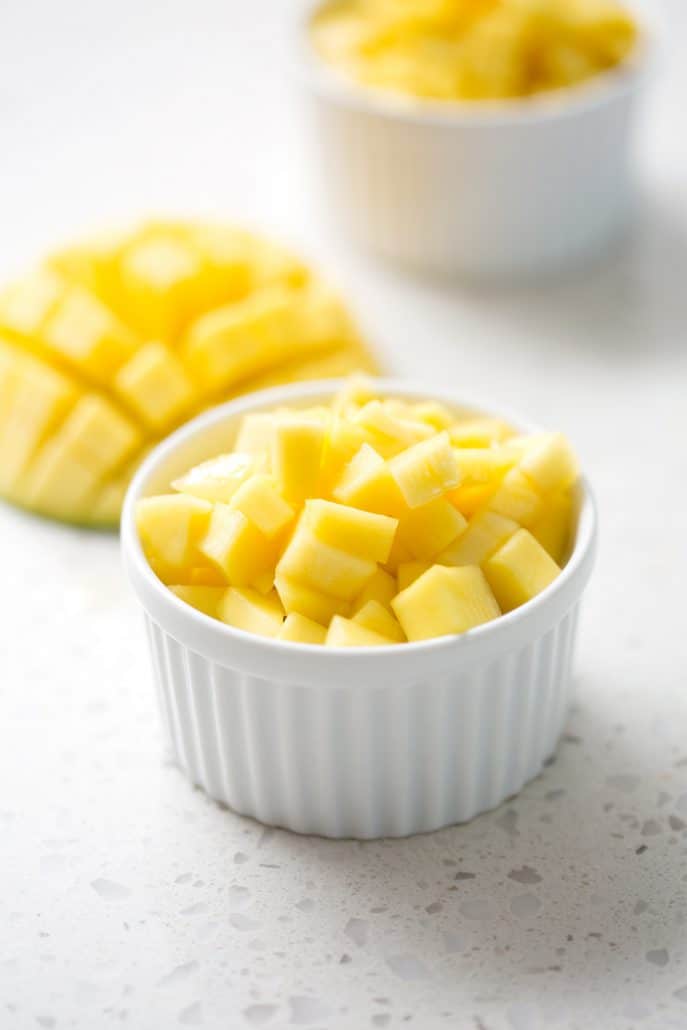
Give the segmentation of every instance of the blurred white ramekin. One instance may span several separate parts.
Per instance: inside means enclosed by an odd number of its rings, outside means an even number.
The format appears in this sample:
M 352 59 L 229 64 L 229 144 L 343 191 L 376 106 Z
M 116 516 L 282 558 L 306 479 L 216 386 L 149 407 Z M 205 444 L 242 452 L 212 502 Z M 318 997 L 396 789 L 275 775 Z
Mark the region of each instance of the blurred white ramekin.
M 637 101 L 655 45 L 656 19 L 648 0 L 632 0 L 628 4 L 640 24 L 640 41 L 630 61 L 579 86 L 523 100 L 459 103 L 426 101 L 365 88 L 327 64 L 313 51 L 308 30 L 310 16 L 322 3 L 305 0 L 297 26 L 296 53 L 299 77 L 305 85 L 311 149 L 326 210 L 339 231 L 363 248 L 425 271 L 471 278 L 515 278 L 539 275 L 602 249 L 626 225 L 634 196 L 632 141 Z
M 239 813 L 302 833 L 361 838 L 408 835 L 467 820 L 514 794 L 539 771 L 556 747 L 571 697 L 571 661 L 580 599 L 593 565 L 596 531 L 595 504 L 585 483 L 581 487 L 578 525 L 571 555 L 558 579 L 531 603 L 460 636 L 374 649 L 332 649 L 260 638 L 215 621 L 183 603 L 158 580 L 143 555 L 134 521 L 138 498 L 169 489 L 170 481 L 192 464 L 230 448 L 240 417 L 247 412 L 328 400 L 342 382 L 333 380 L 275 388 L 233 401 L 196 418 L 159 445 L 141 467 L 128 492 L 122 519 L 122 546 L 126 570 L 144 610 L 163 722 L 175 757 L 192 782 Z M 410 387 L 397 380 L 376 381 L 380 394 L 442 401 L 457 410 L 491 410 L 486 406 L 468 403 L 448 391 Z M 533 429 L 509 413 L 497 412 L 517 427 Z

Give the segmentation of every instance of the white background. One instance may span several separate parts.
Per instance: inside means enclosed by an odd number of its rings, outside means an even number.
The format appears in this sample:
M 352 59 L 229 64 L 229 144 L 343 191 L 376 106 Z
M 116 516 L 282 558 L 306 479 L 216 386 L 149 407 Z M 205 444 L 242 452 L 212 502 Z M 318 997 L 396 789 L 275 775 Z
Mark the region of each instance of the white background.
M 301 143 L 297 90 L 289 78 L 287 34 L 293 8 L 283 0 L 95 3 L 84 0 L 6 0 L 0 6 L 0 270 L 5 277 L 77 231 L 151 212 L 209 213 L 262 225 L 321 261 L 350 294 L 368 332 L 395 371 L 494 399 L 571 434 L 600 497 L 602 552 L 589 593 L 578 662 L 579 700 L 555 763 L 512 804 L 465 827 L 403 842 L 332 843 L 267 830 L 211 805 L 163 761 L 140 618 L 120 573 L 116 540 L 55 527 L 3 508 L 0 516 L 0 1028 L 128 1026 L 154 1030 L 180 1025 L 350 1028 L 411 1026 L 506 1030 L 687 1027 L 687 339 L 687 73 L 684 68 L 687 16 L 680 0 L 666 4 L 670 36 L 642 121 L 638 162 L 643 198 L 633 234 L 604 259 L 565 278 L 525 289 L 452 288 L 413 279 L 350 252 L 329 236 L 317 213 Z

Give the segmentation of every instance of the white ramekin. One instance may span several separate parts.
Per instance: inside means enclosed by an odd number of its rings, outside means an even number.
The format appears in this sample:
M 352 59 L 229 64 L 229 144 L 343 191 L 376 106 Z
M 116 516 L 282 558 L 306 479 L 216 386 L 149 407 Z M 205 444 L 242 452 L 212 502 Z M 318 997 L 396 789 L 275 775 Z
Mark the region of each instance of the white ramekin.
M 222 624 L 185 605 L 156 578 L 143 555 L 135 527 L 135 508 L 138 498 L 169 489 L 170 481 L 191 464 L 229 448 L 241 415 L 286 404 L 317 403 L 331 397 L 342 382 L 334 380 L 276 388 L 236 400 L 196 418 L 159 445 L 140 468 L 127 494 L 122 521 L 122 546 L 126 571 L 144 609 L 163 722 L 175 757 L 192 782 L 239 813 L 302 833 L 359 838 L 403 836 L 467 820 L 514 794 L 539 771 L 555 749 L 571 696 L 571 663 L 580 598 L 593 566 L 596 530 L 595 507 L 586 484 L 581 487 L 578 526 L 571 557 L 557 580 L 532 602 L 494 622 L 456 637 L 376 649 L 328 649 L 261 638 Z M 379 393 L 411 398 L 431 397 L 458 409 L 489 410 L 482 405 L 467 404 L 448 391 L 417 388 L 393 380 L 378 380 Z M 508 413 L 499 412 L 517 426 L 533 429 Z
M 319 3 L 305 2 L 297 27 L 296 58 L 306 90 L 311 146 L 325 208 L 338 230 L 361 247 L 426 271 L 477 278 L 513 278 L 541 274 L 601 249 L 626 223 L 633 200 L 632 133 L 636 103 L 655 38 L 655 18 L 646 19 L 646 0 L 629 2 L 641 26 L 641 40 L 632 59 L 617 69 L 561 93 L 515 101 L 454 104 L 415 100 L 360 87 L 317 57 L 310 43 L 307 22 Z

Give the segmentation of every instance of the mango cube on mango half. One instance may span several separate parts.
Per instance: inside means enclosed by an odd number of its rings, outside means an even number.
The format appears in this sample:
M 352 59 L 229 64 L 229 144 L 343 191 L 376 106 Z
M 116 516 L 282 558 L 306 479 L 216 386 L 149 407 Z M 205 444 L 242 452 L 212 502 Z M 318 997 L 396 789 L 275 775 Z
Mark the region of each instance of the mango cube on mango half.
M 177 426 L 212 405 L 259 388 L 297 381 L 378 370 L 341 299 L 314 271 L 285 249 L 236 227 L 217 224 L 157 221 L 83 242 L 54 254 L 21 280 L 0 291 L 0 497 L 38 513 L 83 525 L 117 526 L 126 487 L 147 450 Z M 253 510 L 266 498 L 267 484 L 253 485 L 245 503 Z M 281 517 L 272 498 L 271 525 L 276 528 Z
M 353 379 L 328 404 L 245 414 L 235 432 L 233 450 L 212 456 L 174 479 L 169 492 L 139 500 L 136 515 L 139 538 L 150 566 L 180 601 L 237 629 L 292 644 L 340 648 L 383 647 L 466 633 L 532 600 L 555 580 L 568 556 L 575 530 L 578 462 L 565 436 L 556 432 L 521 435 L 498 418 L 454 413 L 442 404 L 376 396 L 374 380 Z

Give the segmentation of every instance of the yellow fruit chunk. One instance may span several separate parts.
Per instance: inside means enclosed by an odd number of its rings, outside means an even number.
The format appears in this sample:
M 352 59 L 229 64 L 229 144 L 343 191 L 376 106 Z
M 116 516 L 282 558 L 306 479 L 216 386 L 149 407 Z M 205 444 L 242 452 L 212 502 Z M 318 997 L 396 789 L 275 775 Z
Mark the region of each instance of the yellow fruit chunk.
M 560 572 L 560 568 L 533 536 L 524 528 L 516 533 L 484 563 L 483 569 L 491 588 L 503 611 L 509 611 L 529 601 L 547 587 Z
M 546 434 L 527 451 L 520 461 L 519 467 L 522 472 L 541 492 L 548 493 L 567 488 L 576 481 L 579 475 L 579 466 L 576 456 L 566 438 L 560 433 Z
M 109 386 L 112 376 L 124 362 L 130 358 L 136 347 L 136 339 L 96 297 L 80 287 L 73 287 L 63 296 L 56 309 L 43 328 L 42 340 L 56 355 L 72 364 L 76 369 L 89 375 L 96 382 Z
M 447 492 L 446 497 L 466 518 L 470 518 L 486 506 L 488 501 L 498 488 L 499 481 L 486 484 L 469 484 L 461 485 L 457 489 Z
M 19 362 L 9 352 L 5 357 L 4 389 L 0 397 L 3 439 L 11 442 L 11 446 L 3 446 L 0 464 L 0 489 L 11 492 L 37 448 L 73 404 L 76 392 L 67 378 L 36 361 L 26 358 Z
M 129 319 L 138 332 L 145 337 L 170 339 L 177 335 L 196 310 L 215 299 L 206 296 L 204 290 L 205 280 L 203 264 L 200 254 L 194 251 L 181 239 L 166 235 L 164 231 L 150 237 L 147 233 L 124 252 L 120 268 L 120 286 Z
M 167 347 L 160 343 L 152 342 L 139 349 L 118 371 L 114 380 L 114 387 L 121 398 L 134 409 L 144 422 L 154 430 L 158 430 L 177 419 L 194 401 L 194 390 L 181 362 Z
M 390 517 L 319 499 L 310 499 L 305 502 L 304 522 L 320 540 L 355 556 L 375 562 L 385 563 L 389 555 L 398 523 Z
M 4 291 L 0 297 L 0 328 L 9 333 L 31 338 L 39 334 L 47 318 L 55 309 L 65 290 L 65 282 L 50 270 L 42 269 L 26 278 L 12 285 Z
M 364 647 L 387 646 L 392 645 L 394 641 L 349 619 L 336 615 L 331 621 L 325 642 L 327 647 Z
M 499 419 L 487 417 L 476 417 L 459 421 L 449 428 L 449 437 L 452 444 L 459 448 L 485 448 L 508 439 L 514 432 L 506 423 Z
M 350 421 L 338 414 L 333 414 L 325 440 L 322 463 L 322 489 L 325 494 L 330 494 L 340 480 L 345 468 L 366 442 L 366 434 L 362 427 Z
M 409 641 L 415 641 L 452 634 L 458 634 L 496 618 L 500 615 L 499 606 L 481 570 L 474 566 L 451 568 L 435 565 L 417 579 L 413 584 L 397 595 L 391 605 Z
M 216 617 L 218 612 L 219 604 L 225 593 L 226 587 L 221 586 L 172 585 L 168 588 L 184 602 L 211 617 Z
M 223 595 L 218 606 L 218 616 L 221 621 L 247 632 L 267 637 L 276 637 L 283 623 L 284 611 L 275 592 L 265 596 L 252 589 L 230 587 Z
M 433 557 L 458 538 L 467 526 L 466 518 L 448 501 L 444 497 L 440 497 L 410 511 L 400 521 L 398 532 L 399 542 L 414 559 L 426 560 Z
M 516 522 L 492 511 L 483 511 L 473 517 L 464 532 L 451 544 L 437 556 L 437 563 L 454 566 L 480 565 L 516 532 L 520 528 Z
M 251 413 L 243 417 L 234 445 L 234 451 L 262 458 L 267 465 L 271 466 L 274 435 L 277 421 L 274 413 Z
M 215 390 L 235 384 L 290 357 L 289 348 L 294 346 L 293 334 L 295 298 L 290 291 L 278 285 L 202 315 L 190 328 L 182 349 L 182 355 L 199 382 L 208 390 Z
M 387 458 L 412 445 L 433 435 L 432 428 L 419 422 L 414 422 L 392 413 L 387 402 L 372 399 L 360 409 L 354 417 L 355 423 L 374 436 L 373 447 Z
M 327 629 L 322 625 L 296 612 L 291 612 L 286 618 L 277 634 L 278 639 L 299 643 L 310 644 L 324 644 L 327 634 Z
M 80 398 L 51 437 L 38 451 L 24 478 L 22 489 L 30 505 L 40 511 L 59 511 L 60 517 L 71 518 L 71 509 L 83 504 L 103 478 L 128 457 L 140 443 L 139 430 L 106 400 L 95 394 L 86 394 Z M 65 508 L 61 507 L 60 498 L 64 498 Z
M 282 604 L 287 613 L 298 613 L 323 625 L 327 625 L 335 614 L 349 615 L 350 602 L 326 594 L 289 578 L 277 571 L 274 582 Z
M 397 518 L 407 509 L 403 496 L 387 462 L 368 444 L 364 444 L 347 465 L 332 492 L 335 499 L 340 502 L 360 509 Z
M 375 562 L 349 554 L 318 539 L 307 525 L 300 523 L 277 565 L 277 573 L 328 595 L 350 601 L 358 594 L 376 570 Z
M 208 500 L 228 503 L 241 485 L 248 479 L 255 469 L 256 462 L 253 456 L 241 452 L 222 454 L 199 464 L 180 477 L 173 481 L 172 485 L 175 490 Z
M 370 600 L 352 616 L 352 621 L 395 642 L 404 642 L 406 638 L 397 619 L 388 609 L 376 601 Z
M 272 454 L 272 469 L 280 490 L 284 497 L 296 503 L 316 494 L 319 486 L 321 465 L 326 432 L 324 425 L 306 417 L 291 416 L 278 421 L 274 431 Z
M 230 584 L 237 586 L 257 586 L 265 574 L 274 570 L 276 559 L 276 549 L 263 533 L 240 511 L 222 503 L 216 503 L 213 508 L 206 534 L 198 544 L 198 551 L 210 562 L 225 574 Z
M 446 491 L 456 487 L 460 481 L 460 474 L 455 454 L 446 432 L 440 432 L 429 439 L 409 447 L 389 461 L 389 468 L 400 489 L 406 503 L 411 509 L 419 507 L 440 496 Z
M 532 524 L 538 517 L 542 509 L 542 499 L 541 495 L 519 468 L 513 468 L 506 475 L 498 488 L 488 502 L 488 509 L 513 520 L 524 526 Z
M 516 462 L 516 456 L 505 446 L 474 448 L 459 448 L 455 449 L 455 455 L 461 477 L 461 486 L 471 484 L 487 484 L 494 481 L 498 481 Z
M 571 542 L 574 507 L 573 499 L 569 491 L 562 491 L 553 495 L 547 499 L 545 511 L 540 517 L 530 528 L 531 533 L 551 556 L 558 565 L 562 565 L 567 557 Z
M 198 564 L 197 546 L 206 531 L 213 508 L 207 501 L 181 494 L 175 495 L 170 494 L 144 498 L 138 502 L 136 509 L 136 524 L 142 547 L 148 560 L 153 566 L 168 569 L 180 569 Z
M 412 412 L 414 419 L 425 423 L 437 431 L 441 431 L 449 428 L 455 422 L 455 418 L 447 408 L 436 402 L 421 402 L 412 406 Z
M 294 509 L 285 501 L 279 492 L 273 478 L 264 474 L 254 474 L 239 486 L 231 501 L 231 506 L 239 510 L 269 539 L 273 538 L 283 531 L 295 517 Z
M 429 561 L 413 561 L 399 564 L 397 574 L 397 582 L 398 592 L 402 592 L 431 567 L 433 563 Z
M 397 592 L 396 579 L 382 568 L 377 569 L 353 601 L 351 611 L 355 613 L 369 601 L 373 600 L 390 609 L 390 602 Z
M 405 543 L 400 537 L 398 530 L 387 561 L 383 564 L 386 571 L 395 577 L 401 564 L 408 563 L 414 560 L 414 556 Z

